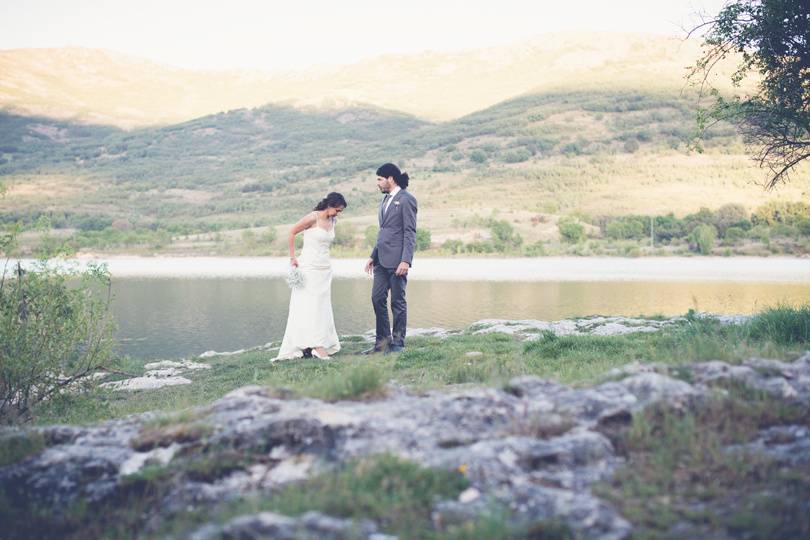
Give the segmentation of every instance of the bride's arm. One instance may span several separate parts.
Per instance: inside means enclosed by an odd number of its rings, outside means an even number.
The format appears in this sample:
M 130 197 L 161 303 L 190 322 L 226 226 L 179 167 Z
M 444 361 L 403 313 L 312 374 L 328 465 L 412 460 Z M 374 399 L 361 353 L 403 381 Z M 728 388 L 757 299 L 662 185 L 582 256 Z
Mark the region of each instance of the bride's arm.
M 291 264 L 297 267 L 298 263 L 295 254 L 295 236 L 299 233 L 313 226 L 316 222 L 316 215 L 313 213 L 309 213 L 302 218 L 292 227 L 288 236 L 288 246 Z

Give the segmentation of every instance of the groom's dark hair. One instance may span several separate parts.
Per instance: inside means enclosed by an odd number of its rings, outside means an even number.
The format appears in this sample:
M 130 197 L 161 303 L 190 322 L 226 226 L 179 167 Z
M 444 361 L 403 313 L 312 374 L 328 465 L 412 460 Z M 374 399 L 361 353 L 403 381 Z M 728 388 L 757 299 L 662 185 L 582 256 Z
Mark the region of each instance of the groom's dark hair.
M 324 198 L 315 206 L 314 210 L 319 211 L 324 210 L 327 208 L 332 208 L 347 207 L 347 203 L 341 193 L 335 192 L 331 192 Z
M 393 177 L 398 186 L 403 189 L 407 189 L 409 182 L 409 177 L 407 173 L 401 172 L 399 168 L 392 163 L 386 163 L 377 169 L 376 175 L 384 178 Z

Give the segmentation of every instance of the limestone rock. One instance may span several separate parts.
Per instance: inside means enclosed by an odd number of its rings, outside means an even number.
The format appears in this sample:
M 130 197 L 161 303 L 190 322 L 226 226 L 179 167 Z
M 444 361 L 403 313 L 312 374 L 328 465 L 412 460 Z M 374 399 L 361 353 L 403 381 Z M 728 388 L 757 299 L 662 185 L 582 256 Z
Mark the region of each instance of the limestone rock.
M 334 518 L 317 512 L 308 512 L 296 518 L 289 517 L 270 512 L 262 512 L 257 514 L 237 517 L 220 527 L 206 526 L 189 535 L 190 540 L 249 539 L 296 540 L 306 539 L 331 540 L 353 540 L 360 538 L 374 540 L 376 526 L 370 522 L 362 522 L 358 528 L 351 520 Z
M 563 520 L 580 538 L 625 538 L 631 526 L 611 506 L 591 493 L 592 484 L 609 479 L 622 461 L 604 434 L 606 426 L 628 423 L 635 412 L 657 403 L 694 406 L 716 391 L 709 386 L 723 380 L 739 381 L 786 401 L 810 400 L 810 353 L 791 363 L 753 358 L 737 366 L 715 361 L 680 367 L 695 384 L 669 376 L 666 366 L 627 366 L 620 378 L 582 389 L 530 376 L 514 378 L 503 388 L 469 388 L 447 392 L 434 391 L 416 395 L 403 389 L 375 402 L 327 402 L 287 395 L 259 386 L 245 386 L 196 411 L 195 420 L 206 426 L 205 437 L 169 437 L 163 442 L 141 444 L 148 414 L 88 427 L 53 426 L 34 428 L 46 441 L 43 451 L 0 469 L 0 491 L 15 501 L 48 507 L 57 514 L 80 497 L 92 502 L 118 495 L 126 477 L 150 462 L 172 468 L 177 463 L 204 457 L 215 462 L 227 452 L 236 453 L 242 461 L 232 468 L 194 478 L 180 474 L 158 509 L 158 518 L 197 507 L 241 498 L 250 493 L 271 491 L 281 485 L 297 482 L 354 459 L 390 453 L 423 465 L 465 473 L 470 485 L 459 497 L 434 504 L 433 519 L 438 525 L 473 519 L 494 504 L 507 508 L 510 524 L 531 526 L 548 519 Z M 345 520 L 313 513 L 296 518 L 263 513 L 198 528 L 192 538 L 300 538 L 309 535 L 326 538 L 349 538 L 350 530 Z M 758 440 L 739 448 L 745 451 L 761 451 L 787 463 L 805 463 L 810 455 L 810 432 L 803 426 L 782 426 L 762 432 Z M 362 532 L 365 538 L 380 537 L 371 523 Z

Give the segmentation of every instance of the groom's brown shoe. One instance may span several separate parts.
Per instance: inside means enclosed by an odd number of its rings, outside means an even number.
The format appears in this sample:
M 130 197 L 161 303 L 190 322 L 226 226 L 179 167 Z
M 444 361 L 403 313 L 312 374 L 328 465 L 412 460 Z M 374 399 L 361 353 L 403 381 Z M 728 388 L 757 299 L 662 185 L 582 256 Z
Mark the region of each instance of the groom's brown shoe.
M 372 347 L 368 349 L 362 351 L 361 354 L 368 355 L 380 353 L 384 353 L 387 351 L 389 344 L 389 340 L 383 340 L 378 342 Z

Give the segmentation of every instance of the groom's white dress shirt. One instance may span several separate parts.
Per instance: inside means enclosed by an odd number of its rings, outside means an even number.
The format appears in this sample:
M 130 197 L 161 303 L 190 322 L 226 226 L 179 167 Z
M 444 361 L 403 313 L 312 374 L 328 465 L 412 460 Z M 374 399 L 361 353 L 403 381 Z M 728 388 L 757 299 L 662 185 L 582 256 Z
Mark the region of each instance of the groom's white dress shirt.
M 388 199 L 385 204 L 383 211 L 383 215 L 386 213 L 395 195 L 401 190 L 400 186 L 397 185 L 388 195 Z

